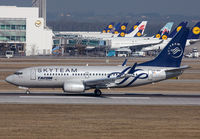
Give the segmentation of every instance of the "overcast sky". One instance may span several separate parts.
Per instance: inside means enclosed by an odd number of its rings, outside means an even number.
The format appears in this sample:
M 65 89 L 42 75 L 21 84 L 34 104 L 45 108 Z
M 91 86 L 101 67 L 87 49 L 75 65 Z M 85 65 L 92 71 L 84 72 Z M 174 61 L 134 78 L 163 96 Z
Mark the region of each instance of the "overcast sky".
M 177 15 L 178 14 L 190 16 L 188 15 L 199 15 L 200 13 L 200 0 L 47 0 L 47 12 L 52 12 L 50 13 L 57 12 L 93 12 L 99 14 L 104 14 L 109 13 L 113 14 L 122 13 L 137 13 L 135 14 L 142 13 L 158 13 L 162 15 L 163 14 L 173 14 Z M 0 5 L 8 5 L 27 6 L 31 6 L 32 0 L 0 0 Z

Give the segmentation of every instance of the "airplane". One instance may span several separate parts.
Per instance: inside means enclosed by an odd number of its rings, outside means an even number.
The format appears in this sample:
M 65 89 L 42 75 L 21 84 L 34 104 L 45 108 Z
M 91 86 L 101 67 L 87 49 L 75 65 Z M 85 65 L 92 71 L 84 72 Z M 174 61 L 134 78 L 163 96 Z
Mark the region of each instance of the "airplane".
M 124 66 L 126 65 L 118 66 L 56 66 L 44 66 L 32 67 L 19 70 L 14 73 L 6 78 L 7 82 L 25 89 L 27 93 L 30 93 L 29 88 L 63 88 L 63 92 L 74 93 L 82 93 L 90 89 L 94 89 L 95 96 L 101 96 L 101 89 L 131 87 L 144 85 L 153 83 L 176 77 L 182 74 L 184 70 L 189 68 L 189 66 L 180 66 L 182 59 L 186 43 L 187 38 L 189 33 L 189 28 L 183 27 L 176 35 L 166 46 L 157 57 L 152 60 L 142 63 L 138 64 L 136 63 L 131 66 Z

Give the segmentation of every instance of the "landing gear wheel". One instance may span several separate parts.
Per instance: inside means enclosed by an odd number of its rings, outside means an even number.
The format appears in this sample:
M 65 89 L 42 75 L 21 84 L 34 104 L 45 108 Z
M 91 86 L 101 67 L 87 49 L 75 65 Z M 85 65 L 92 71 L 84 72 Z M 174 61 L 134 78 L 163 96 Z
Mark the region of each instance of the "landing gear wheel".
M 30 90 L 26 90 L 26 94 L 30 94 Z
M 96 88 L 94 92 L 95 96 L 101 96 L 102 93 L 101 90 L 97 89 Z

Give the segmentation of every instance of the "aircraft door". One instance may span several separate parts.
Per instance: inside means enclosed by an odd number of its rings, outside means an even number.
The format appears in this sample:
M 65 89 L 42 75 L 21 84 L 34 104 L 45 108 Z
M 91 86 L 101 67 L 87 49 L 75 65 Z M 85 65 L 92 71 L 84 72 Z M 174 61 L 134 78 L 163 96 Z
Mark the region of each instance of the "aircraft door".
M 152 81 L 153 75 L 152 74 L 152 70 L 148 70 L 148 80 Z
M 30 76 L 31 81 L 32 80 L 36 80 L 36 69 L 31 69 Z
M 89 78 L 89 72 L 85 72 L 85 77 L 86 79 Z

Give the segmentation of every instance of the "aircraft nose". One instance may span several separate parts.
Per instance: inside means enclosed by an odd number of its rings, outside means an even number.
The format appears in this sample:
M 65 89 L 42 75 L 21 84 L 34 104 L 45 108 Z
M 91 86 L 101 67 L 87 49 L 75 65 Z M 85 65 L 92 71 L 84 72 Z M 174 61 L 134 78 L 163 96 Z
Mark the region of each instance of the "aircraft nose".
M 6 80 L 8 83 L 13 83 L 13 79 L 12 75 L 11 75 L 7 77 Z

